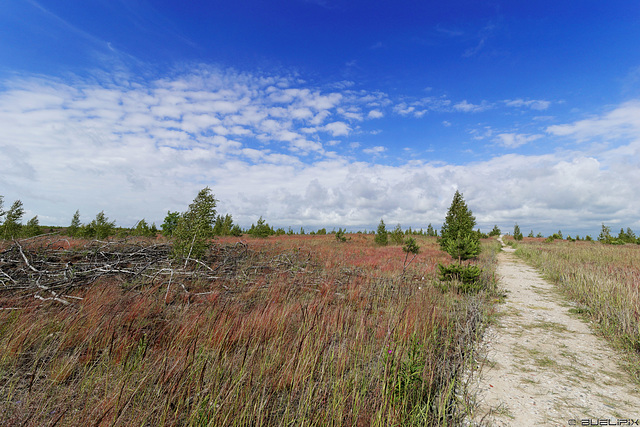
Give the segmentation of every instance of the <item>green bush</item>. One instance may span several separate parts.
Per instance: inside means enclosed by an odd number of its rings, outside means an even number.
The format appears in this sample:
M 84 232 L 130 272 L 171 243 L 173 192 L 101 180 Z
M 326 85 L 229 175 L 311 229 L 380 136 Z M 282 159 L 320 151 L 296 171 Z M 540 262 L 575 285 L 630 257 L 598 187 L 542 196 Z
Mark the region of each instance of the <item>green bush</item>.
M 439 263 L 438 266 L 440 281 L 448 283 L 457 281 L 459 290 L 464 293 L 476 293 L 484 288 L 480 277 L 482 273 L 482 269 L 474 265 L 464 265 L 456 263 L 445 265 Z
M 404 234 L 403 232 L 400 224 L 397 224 L 397 225 L 394 229 L 390 234 L 392 242 L 397 245 L 402 245 L 404 241 Z
M 174 212 L 168 211 L 163 223 L 161 226 L 162 234 L 167 237 L 171 237 L 175 230 L 180 219 L 180 212 Z
M 33 237 L 42 234 L 42 232 L 37 215 L 36 216 L 29 220 L 25 226 L 24 225 L 22 234 L 26 237 Z
M 490 231 L 488 235 L 492 237 L 498 236 L 501 234 L 501 230 L 499 229 L 497 225 L 494 225 L 494 228 Z
M 138 222 L 132 231 L 131 234 L 135 236 L 155 237 L 157 233 L 157 229 L 154 223 L 151 227 L 150 227 L 144 218 Z
M 249 229 L 248 234 L 254 237 L 266 238 L 277 233 L 273 229 L 261 216 L 257 222 L 257 224 L 252 224 L 251 228 Z

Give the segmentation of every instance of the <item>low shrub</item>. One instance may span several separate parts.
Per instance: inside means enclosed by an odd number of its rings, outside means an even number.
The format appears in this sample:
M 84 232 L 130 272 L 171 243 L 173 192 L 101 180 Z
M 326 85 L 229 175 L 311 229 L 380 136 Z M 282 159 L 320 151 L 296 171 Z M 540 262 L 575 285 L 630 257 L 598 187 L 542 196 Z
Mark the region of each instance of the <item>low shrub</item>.
M 482 269 L 474 265 L 464 265 L 456 263 L 445 265 L 439 263 L 438 266 L 440 280 L 447 283 L 452 282 L 458 282 L 457 288 L 464 293 L 474 293 L 478 292 L 484 288 L 481 278 Z

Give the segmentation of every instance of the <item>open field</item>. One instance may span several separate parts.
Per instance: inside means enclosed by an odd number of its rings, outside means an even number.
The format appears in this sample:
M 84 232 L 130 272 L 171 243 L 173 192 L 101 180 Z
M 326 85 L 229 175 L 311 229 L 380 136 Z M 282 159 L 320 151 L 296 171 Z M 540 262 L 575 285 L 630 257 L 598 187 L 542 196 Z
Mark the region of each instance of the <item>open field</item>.
M 640 301 L 639 293 L 640 285 L 640 245 L 631 244 L 621 245 L 607 245 L 596 242 L 578 242 L 556 241 L 547 244 L 539 239 L 526 239 L 516 244 L 517 249 L 516 254 L 536 267 L 547 278 L 557 285 L 561 291 L 577 304 L 570 311 L 587 317 L 596 324 L 603 335 L 626 349 L 631 357 L 629 365 L 636 379 L 640 380 Z
M 437 286 L 436 264 L 450 262 L 450 256 L 439 250 L 435 238 L 417 237 L 421 252 L 409 266 L 401 246 L 378 247 L 371 236 L 358 234 L 342 244 L 332 236 L 285 236 L 257 239 L 219 238 L 202 264 L 170 266 L 163 254 L 164 242 L 137 239 L 135 253 L 153 253 L 160 261 L 149 262 L 140 273 L 128 265 L 113 266 L 123 249 L 71 239 L 36 262 L 55 237 L 43 237 L 21 243 L 26 261 L 2 261 L 4 288 L 0 294 L 0 406 L 0 425 L 452 425 L 460 416 L 466 403 L 461 374 L 491 309 L 487 293 L 468 295 Z M 45 265 L 71 262 L 68 272 L 91 279 L 58 291 L 57 296 L 71 304 L 33 298 L 39 288 L 19 289 L 7 277 L 20 271 L 39 284 Z M 483 279 L 493 285 L 498 242 L 483 241 L 484 251 L 477 262 L 484 270 Z M 110 260 L 110 267 L 88 263 L 101 257 Z M 11 242 L 2 242 L 0 252 L 15 251 Z

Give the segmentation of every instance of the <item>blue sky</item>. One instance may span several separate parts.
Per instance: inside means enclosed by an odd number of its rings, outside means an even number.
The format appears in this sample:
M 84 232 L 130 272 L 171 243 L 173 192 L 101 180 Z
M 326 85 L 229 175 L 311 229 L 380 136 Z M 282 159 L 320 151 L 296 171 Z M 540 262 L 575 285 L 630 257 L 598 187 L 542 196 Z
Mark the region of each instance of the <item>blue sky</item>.
M 261 216 L 275 226 L 374 228 L 382 217 L 387 224 L 417 227 L 440 226 L 455 190 L 459 189 L 485 232 L 497 224 L 507 232 L 517 222 L 525 232 L 597 234 L 601 223 L 640 231 L 640 51 L 640 3 L 616 1 L 449 2 L 293 0 L 220 2 L 202 1 L 14 1 L 0 3 L 0 192 L 7 205 L 18 198 L 24 202 L 28 218 L 37 214 L 42 224 L 67 225 L 77 208 L 86 222 L 102 210 L 120 225 L 130 226 L 143 217 L 160 224 L 167 210 L 184 210 L 200 188 L 210 185 L 219 201 L 219 212 L 232 214 L 236 222 L 247 227 Z

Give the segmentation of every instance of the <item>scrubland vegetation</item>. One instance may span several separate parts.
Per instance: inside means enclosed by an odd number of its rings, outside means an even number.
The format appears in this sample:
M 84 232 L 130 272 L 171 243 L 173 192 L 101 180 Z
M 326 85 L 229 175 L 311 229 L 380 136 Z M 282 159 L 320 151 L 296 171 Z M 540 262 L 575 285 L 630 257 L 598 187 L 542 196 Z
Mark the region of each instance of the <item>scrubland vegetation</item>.
M 525 239 L 517 244 L 516 254 L 536 267 L 564 293 L 578 305 L 570 311 L 585 315 L 598 326 L 602 334 L 613 342 L 625 348 L 632 359 L 629 365 L 636 378 L 640 380 L 640 245 L 632 243 L 624 244 L 609 238 L 608 233 L 600 242 L 576 241 L 543 241 L 543 239 Z M 635 236 L 628 241 L 635 240 Z
M 121 229 L 101 211 L 91 223 L 82 224 L 77 211 L 68 227 L 43 235 L 36 217 L 23 226 L 24 209 L 18 200 L 4 213 L 0 204 L 0 324 L 0 425 L 195 425 L 456 425 L 475 401 L 465 388 L 464 372 L 497 300 L 495 269 L 499 242 L 474 229 L 475 218 L 457 191 L 438 237 L 430 223 L 426 233 L 402 229 L 399 224 L 389 233 L 382 219 L 375 234 L 319 230 L 310 234 L 270 227 L 262 217 L 246 231 L 233 222 L 231 215 L 217 215 L 214 195 L 205 187 L 185 212 L 168 212 L 160 230 L 143 219 L 130 229 Z M 575 310 L 589 315 L 635 354 L 640 352 L 639 304 L 640 246 L 622 244 L 636 238 L 629 229 L 615 240 L 603 224 L 600 242 L 559 242 L 561 231 L 547 240 L 523 238 L 516 224 L 518 254 L 539 267 L 579 304 Z M 496 225 L 489 236 L 501 234 Z
M 284 236 L 259 239 L 218 238 L 198 263 L 176 266 L 169 276 L 166 264 L 152 265 L 136 276 L 114 271 L 86 284 L 77 280 L 57 295 L 71 304 L 33 298 L 33 286 L 0 292 L 0 396 L 2 408 L 0 425 L 402 425 L 452 425 L 464 410 L 465 396 L 460 374 L 470 357 L 489 309 L 488 291 L 465 295 L 452 286 L 446 292 L 437 286 L 437 263 L 449 264 L 451 257 L 440 250 L 435 238 L 417 236 L 420 252 L 407 268 L 407 254 L 400 246 L 376 246 L 373 236 L 350 234 L 346 243 L 331 236 Z M 89 241 L 47 235 L 36 239 L 1 243 L 2 258 L 8 259 L 11 251 L 20 251 L 29 260 L 2 266 L 7 276 L 38 275 L 30 267 L 42 272 L 49 263 L 72 263 L 79 273 L 84 263 L 108 251 L 108 246 L 92 246 Z M 496 242 L 485 240 L 481 257 L 472 262 L 481 266 L 488 289 L 493 285 Z M 160 240 L 137 238 L 134 244 L 170 259 L 170 248 Z M 4 287 L 11 288 L 11 279 L 4 276 Z
M 443 228 L 455 231 L 449 239 L 404 232 L 399 224 L 388 236 L 382 220 L 377 235 L 317 232 L 314 236 L 274 231 L 261 217 L 244 237 L 229 215 L 217 215 L 215 199 L 209 188 L 204 188 L 184 213 L 168 212 L 161 233 L 143 220 L 123 238 L 109 238 L 116 226 L 102 211 L 92 223 L 81 225 L 77 211 L 65 233 L 25 238 L 16 208 L 9 211 L 2 226 L 6 240 L 0 242 L 0 378 L 1 424 L 14 425 L 381 425 L 452 425 L 459 421 L 472 402 L 462 378 L 490 312 L 495 289 L 495 255 L 500 245 L 494 240 L 481 242 L 471 228 L 476 222 L 458 192 Z M 452 274 L 446 275 L 453 257 L 459 260 Z

